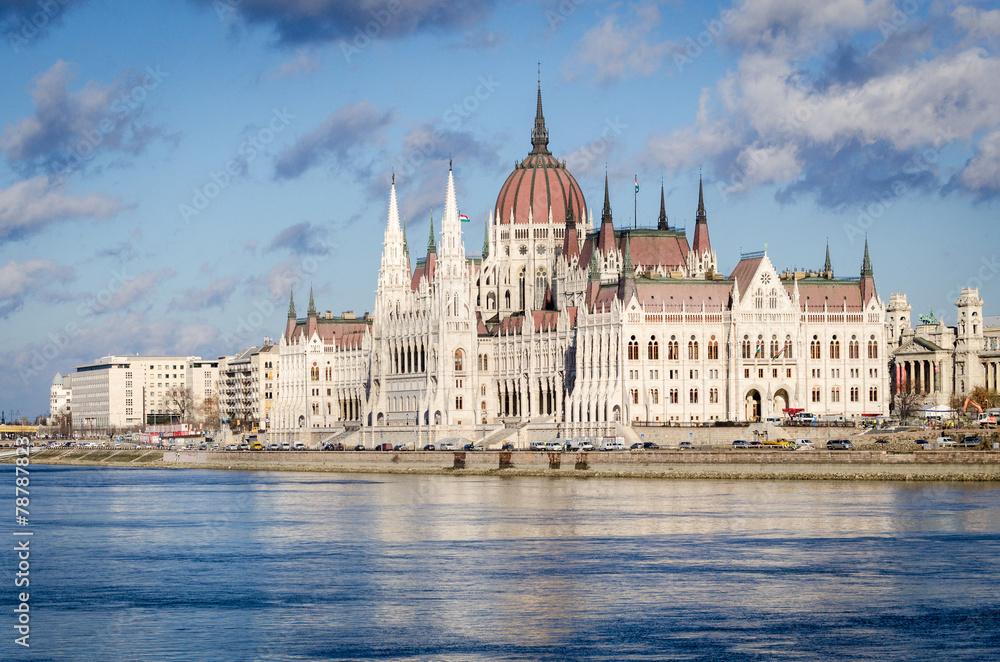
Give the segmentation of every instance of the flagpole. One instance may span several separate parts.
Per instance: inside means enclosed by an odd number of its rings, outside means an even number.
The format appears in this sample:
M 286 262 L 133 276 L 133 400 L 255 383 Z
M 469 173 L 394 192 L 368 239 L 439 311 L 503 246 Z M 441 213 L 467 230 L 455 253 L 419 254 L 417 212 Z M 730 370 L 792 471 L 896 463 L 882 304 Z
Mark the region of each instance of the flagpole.
M 634 229 L 637 229 L 637 197 L 638 187 L 637 183 L 634 190 Z M 634 181 L 637 182 L 637 176 L 636 172 Z

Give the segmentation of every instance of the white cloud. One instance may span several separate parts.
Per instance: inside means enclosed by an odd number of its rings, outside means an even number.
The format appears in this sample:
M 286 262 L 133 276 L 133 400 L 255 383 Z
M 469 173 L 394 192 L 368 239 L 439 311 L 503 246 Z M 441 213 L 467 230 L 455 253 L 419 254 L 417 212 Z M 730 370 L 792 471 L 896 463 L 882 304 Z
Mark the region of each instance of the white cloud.
M 729 40 L 742 46 L 789 54 L 803 52 L 817 52 L 832 38 L 837 38 L 862 30 L 876 27 L 879 21 L 891 15 L 894 8 L 894 0 L 826 0 L 822 2 L 803 2 L 799 0 L 748 0 L 737 4 L 739 15 L 726 35 Z
M 10 187 L 0 191 L 0 244 L 39 232 L 45 226 L 56 221 L 87 217 L 105 219 L 115 216 L 123 209 L 120 198 L 114 198 L 98 193 L 91 193 L 82 197 L 68 196 L 61 181 L 51 182 L 45 177 L 38 177 L 16 183 Z
M 264 76 L 267 80 L 272 82 L 280 79 L 307 74 L 318 73 L 320 69 L 320 64 L 319 59 L 314 52 L 306 49 L 297 49 L 295 57 L 278 64 Z
M 635 10 L 635 16 L 629 25 L 620 25 L 617 15 L 608 16 L 601 24 L 585 33 L 578 43 L 573 53 L 567 60 L 567 74 L 572 78 L 578 77 L 585 70 L 593 68 L 595 82 L 603 84 L 635 77 L 647 76 L 659 70 L 664 59 L 672 53 L 682 51 L 679 46 L 670 41 L 659 41 L 655 39 L 654 29 L 661 21 L 658 8 L 653 4 L 647 4 Z
M 978 37 L 991 37 L 1000 36 L 1000 9 L 982 10 L 967 6 L 959 6 L 953 11 L 952 16 L 958 26 L 965 30 L 971 35 Z
M 958 178 L 966 188 L 981 193 L 1000 194 L 1000 130 L 992 132 L 980 140 L 975 156 L 968 163 Z

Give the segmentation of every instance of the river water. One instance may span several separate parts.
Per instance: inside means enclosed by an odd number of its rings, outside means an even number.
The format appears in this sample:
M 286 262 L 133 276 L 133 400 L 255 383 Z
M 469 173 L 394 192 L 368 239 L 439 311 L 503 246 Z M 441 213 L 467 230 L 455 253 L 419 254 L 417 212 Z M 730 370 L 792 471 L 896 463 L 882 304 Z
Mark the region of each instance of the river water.
M 3 554 L 6 613 L 0 659 L 45 660 L 869 660 L 988 660 L 1000 653 L 1000 487 L 994 484 L 451 477 L 125 469 L 31 465 L 30 650 L 14 644 L 16 552 Z M 15 532 L 13 494 L 0 499 Z M 6 469 L 13 493 L 14 468 Z

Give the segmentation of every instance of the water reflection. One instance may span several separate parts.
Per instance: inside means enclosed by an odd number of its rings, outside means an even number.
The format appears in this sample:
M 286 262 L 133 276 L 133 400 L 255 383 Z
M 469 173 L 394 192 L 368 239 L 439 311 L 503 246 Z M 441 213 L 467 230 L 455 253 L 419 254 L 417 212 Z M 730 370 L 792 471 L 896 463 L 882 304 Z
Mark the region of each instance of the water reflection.
M 991 620 L 1000 614 L 996 592 L 1000 489 L 990 484 L 958 484 L 622 480 L 310 474 L 33 467 L 33 521 L 38 531 L 34 602 L 37 642 L 26 659 L 260 659 L 287 660 L 366 659 L 899 659 L 983 659 L 1000 644 Z

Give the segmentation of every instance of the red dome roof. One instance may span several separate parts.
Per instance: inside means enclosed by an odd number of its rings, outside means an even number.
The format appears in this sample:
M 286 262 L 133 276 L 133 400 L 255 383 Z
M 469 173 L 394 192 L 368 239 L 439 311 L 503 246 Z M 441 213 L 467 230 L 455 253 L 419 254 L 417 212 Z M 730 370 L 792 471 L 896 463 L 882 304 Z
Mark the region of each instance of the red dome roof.
M 548 134 L 542 113 L 541 92 L 539 86 L 535 124 L 532 134 L 533 149 L 526 159 L 517 164 L 501 188 L 496 204 L 497 222 L 501 224 L 510 224 L 513 211 L 513 223 L 525 224 L 529 222 L 529 209 L 534 223 L 547 224 L 550 207 L 553 223 L 560 224 L 565 223 L 567 206 L 572 204 L 572 217 L 578 222 L 584 222 L 587 217 L 587 208 L 580 186 L 564 164 L 555 159 L 548 150 Z

